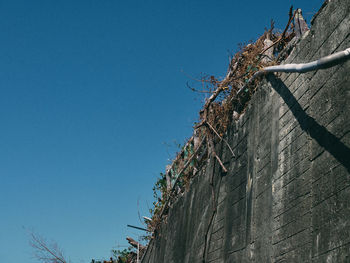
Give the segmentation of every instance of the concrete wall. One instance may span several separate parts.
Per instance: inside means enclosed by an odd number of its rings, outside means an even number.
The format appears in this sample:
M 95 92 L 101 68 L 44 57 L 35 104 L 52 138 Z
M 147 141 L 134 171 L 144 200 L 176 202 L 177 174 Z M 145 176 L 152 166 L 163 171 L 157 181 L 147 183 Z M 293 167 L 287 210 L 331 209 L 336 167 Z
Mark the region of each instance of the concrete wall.
M 350 61 L 332 68 L 304 74 L 282 74 L 278 76 L 269 76 L 260 87 L 250 102 L 247 109 L 237 122 L 233 122 L 226 136 L 237 157 L 233 158 L 225 144 L 217 144 L 216 149 L 229 171 L 225 175 L 216 161 L 210 160 L 193 180 L 188 191 L 176 201 L 170 210 L 167 223 L 163 225 L 158 237 L 150 243 L 149 248 L 142 262 L 147 263 L 175 262 L 179 263 L 192 262 L 234 262 L 350 262 L 350 78 Z M 313 21 L 312 29 L 305 38 L 301 40 L 285 63 L 308 62 L 337 51 L 350 47 L 350 2 L 346 0 L 332 0 L 321 11 Z

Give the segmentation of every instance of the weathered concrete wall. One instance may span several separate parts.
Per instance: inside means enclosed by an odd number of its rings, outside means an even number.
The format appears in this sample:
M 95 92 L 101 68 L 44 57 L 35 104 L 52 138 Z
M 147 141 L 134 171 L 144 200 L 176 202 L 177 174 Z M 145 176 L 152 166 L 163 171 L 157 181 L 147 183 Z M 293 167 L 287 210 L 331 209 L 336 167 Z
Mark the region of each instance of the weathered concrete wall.
M 350 61 L 332 68 L 304 74 L 283 74 L 279 76 L 269 76 L 253 97 L 244 115 L 229 128 L 226 138 L 237 156 L 233 159 L 225 144 L 218 144 L 216 149 L 229 171 L 224 175 L 216 161 L 210 160 L 191 184 L 190 188 L 170 209 L 167 224 L 163 225 L 159 236 L 151 242 L 143 263 L 172 262 L 176 263 L 197 262 L 226 262 L 350 262 L 350 74 Z M 313 25 L 309 33 L 297 46 L 285 63 L 308 62 L 343 49 L 350 47 L 350 2 L 346 0 L 331 0 L 313 21 Z M 211 179 L 215 188 L 214 201 L 212 196 Z M 210 221 L 215 207 L 216 212 L 211 225 Z M 208 243 L 205 242 L 208 228 Z

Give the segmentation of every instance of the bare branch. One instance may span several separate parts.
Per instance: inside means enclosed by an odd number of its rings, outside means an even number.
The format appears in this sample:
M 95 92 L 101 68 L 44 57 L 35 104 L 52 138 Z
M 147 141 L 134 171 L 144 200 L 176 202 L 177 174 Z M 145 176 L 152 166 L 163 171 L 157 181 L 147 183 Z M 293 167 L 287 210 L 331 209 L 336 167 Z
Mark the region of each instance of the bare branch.
M 136 248 L 139 248 L 141 250 L 145 249 L 145 246 L 144 246 L 138 242 L 133 239 L 134 238 L 128 237 L 126 239 L 130 245 Z
M 206 122 L 206 123 L 213 132 L 218 136 L 220 140 L 224 141 L 228 147 L 233 157 L 235 157 L 235 155 L 231 147 L 227 141 L 227 139 L 226 141 L 223 137 L 222 138 L 219 134 L 211 124 L 207 121 Z
M 188 87 L 191 91 L 199 93 L 212 94 L 213 92 L 208 91 L 204 91 L 198 90 L 192 87 L 187 83 L 189 82 L 186 83 L 187 89 Z
M 264 54 L 267 50 L 274 46 L 282 40 L 283 40 L 288 29 L 290 25 L 290 24 L 294 18 L 296 14 L 296 10 L 294 13 L 292 12 L 293 6 L 291 6 L 289 13 L 289 20 L 286 27 L 280 37 L 271 45 L 263 49 L 260 53 L 260 55 Z
M 216 158 L 221 167 L 226 174 L 228 171 L 217 154 L 216 153 L 214 144 L 212 139 L 211 136 L 207 136 L 208 138 L 207 137 L 208 143 L 207 141 L 208 145 L 208 150 L 210 154 Z
M 69 263 L 65 259 L 63 255 L 63 252 L 61 251 L 56 243 L 51 244 L 53 245 L 48 245 L 46 241 L 41 237 L 39 235 L 35 234 L 32 232 L 30 232 L 30 238 L 31 238 L 29 242 L 32 248 L 34 248 L 35 252 L 35 256 L 36 258 L 44 263 Z

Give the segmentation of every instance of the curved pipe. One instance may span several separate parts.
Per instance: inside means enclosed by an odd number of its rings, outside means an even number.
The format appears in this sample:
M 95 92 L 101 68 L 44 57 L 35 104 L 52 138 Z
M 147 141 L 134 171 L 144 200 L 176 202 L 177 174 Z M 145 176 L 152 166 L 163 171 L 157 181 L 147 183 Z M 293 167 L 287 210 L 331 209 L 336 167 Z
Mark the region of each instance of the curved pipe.
M 307 63 L 295 64 L 288 64 L 275 66 L 271 66 L 264 68 L 261 70 L 263 73 L 272 72 L 285 72 L 289 73 L 294 72 L 303 73 L 315 70 L 328 68 L 336 65 L 349 59 L 350 59 L 350 48 L 348 48 L 343 51 L 338 52 L 334 54 L 330 55 L 327 56 L 315 61 Z
M 294 64 L 290 64 L 271 66 L 263 68 L 252 76 L 247 83 L 247 84 L 251 83 L 254 79 L 267 73 L 277 72 L 292 73 L 294 72 L 299 73 L 304 73 L 315 70 L 329 68 L 336 65 L 344 62 L 350 59 L 350 48 L 324 57 L 318 60 L 307 63 Z M 237 96 L 245 89 L 247 85 L 245 85 L 237 92 Z

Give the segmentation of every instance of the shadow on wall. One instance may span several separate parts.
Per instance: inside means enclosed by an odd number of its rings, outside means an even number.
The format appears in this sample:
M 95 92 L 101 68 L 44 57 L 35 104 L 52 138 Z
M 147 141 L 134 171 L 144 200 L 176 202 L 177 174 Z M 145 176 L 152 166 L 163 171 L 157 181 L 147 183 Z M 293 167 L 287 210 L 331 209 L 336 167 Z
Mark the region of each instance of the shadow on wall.
M 327 151 L 340 163 L 345 167 L 350 174 L 350 149 L 339 140 L 336 136 L 331 133 L 323 126 L 319 124 L 303 110 L 301 106 L 285 84 L 284 84 L 282 80 L 278 78 L 273 74 L 269 74 L 267 78 L 271 85 L 282 98 L 298 122 L 302 130 L 306 132 L 322 147 Z

